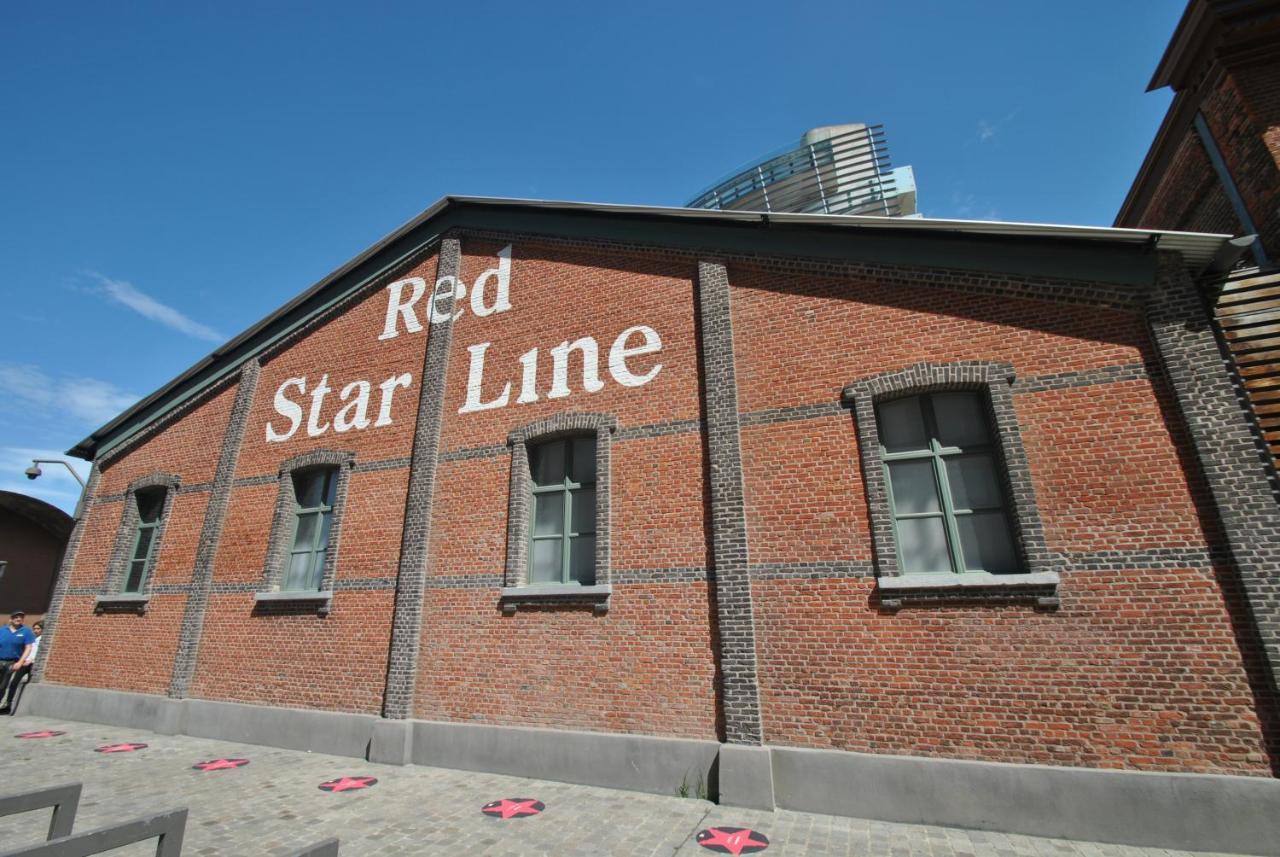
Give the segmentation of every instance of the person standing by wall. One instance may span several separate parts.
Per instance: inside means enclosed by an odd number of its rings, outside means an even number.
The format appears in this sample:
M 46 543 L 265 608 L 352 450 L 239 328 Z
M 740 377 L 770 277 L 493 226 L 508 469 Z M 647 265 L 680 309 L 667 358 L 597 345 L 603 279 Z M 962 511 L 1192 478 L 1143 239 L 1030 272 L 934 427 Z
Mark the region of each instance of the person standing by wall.
M 42 637 L 43 627 L 43 620 L 33 623 L 31 630 L 35 638 L 26 657 L 17 663 L 11 674 L 8 685 L 7 697 L 0 708 L 0 712 L 8 710 L 12 713 L 19 689 L 22 683 L 29 676 L 38 653 Z
M 25 612 L 17 609 L 11 615 L 9 624 L 0 629 L 0 698 L 4 697 L 5 692 L 14 681 L 23 664 L 30 663 L 35 650 L 36 635 L 23 624 Z M 0 709 L 0 714 L 8 713 L 10 705 L 6 702 Z

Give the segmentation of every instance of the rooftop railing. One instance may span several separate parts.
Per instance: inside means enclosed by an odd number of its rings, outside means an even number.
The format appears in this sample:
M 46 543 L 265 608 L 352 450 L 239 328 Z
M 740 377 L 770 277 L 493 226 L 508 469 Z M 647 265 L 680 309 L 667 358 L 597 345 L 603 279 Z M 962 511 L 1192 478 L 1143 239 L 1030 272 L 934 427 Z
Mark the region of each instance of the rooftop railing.
M 726 210 L 896 216 L 902 213 L 897 185 L 890 162 L 883 126 L 875 125 L 853 130 L 767 156 L 762 160 L 742 169 L 699 194 L 687 207 Z

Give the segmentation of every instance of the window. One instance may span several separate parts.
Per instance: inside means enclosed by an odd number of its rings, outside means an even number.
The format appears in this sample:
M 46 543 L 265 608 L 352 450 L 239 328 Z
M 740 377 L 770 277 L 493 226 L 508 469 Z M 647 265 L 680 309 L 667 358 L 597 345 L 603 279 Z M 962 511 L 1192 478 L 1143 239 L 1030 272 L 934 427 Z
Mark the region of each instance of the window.
M 555 439 L 531 446 L 528 451 L 532 507 L 528 578 L 530 584 L 575 584 L 591 586 L 595 584 L 596 521 L 596 437 L 588 436 Z
M 1039 607 L 1057 607 L 1058 560 L 1047 548 L 1026 452 L 1023 448 L 1015 404 L 1015 375 L 1012 365 L 997 362 L 963 361 L 951 363 L 922 362 L 855 380 L 844 387 L 841 401 L 853 410 L 871 528 L 874 565 L 880 608 L 893 610 L 909 603 L 923 606 L 953 600 L 999 603 L 1031 600 Z
M 327 615 L 331 604 L 341 539 L 343 508 L 355 460 L 354 454 L 347 451 L 320 449 L 298 455 L 282 463 L 277 473 L 278 493 L 265 562 L 261 589 L 254 596 L 259 609 L 314 609 L 321 615 Z
M 157 549 L 158 535 L 167 492 L 164 487 L 140 490 L 133 495 L 136 506 L 137 521 L 122 592 L 130 594 L 140 594 L 153 569 Z
M 152 473 L 130 482 L 122 500 L 122 511 L 102 588 L 96 599 L 95 608 L 96 612 L 119 611 L 144 613 L 148 601 L 166 524 L 180 486 L 180 478 L 175 474 Z
M 590 606 L 597 615 L 606 614 L 611 591 L 610 482 L 612 438 L 618 420 L 609 414 L 565 412 L 516 428 L 507 436 L 511 452 L 506 564 L 500 603 L 504 614 L 511 615 L 522 606 Z
M 337 468 L 325 468 L 308 470 L 292 474 L 296 506 L 291 553 L 281 586 L 283 591 L 320 590 L 328 551 L 337 482 Z
M 1010 527 L 1000 461 L 980 394 L 964 391 L 927 393 L 883 401 L 876 407 L 880 450 L 886 477 L 900 570 L 905 573 L 980 572 L 1003 574 L 1022 572 Z

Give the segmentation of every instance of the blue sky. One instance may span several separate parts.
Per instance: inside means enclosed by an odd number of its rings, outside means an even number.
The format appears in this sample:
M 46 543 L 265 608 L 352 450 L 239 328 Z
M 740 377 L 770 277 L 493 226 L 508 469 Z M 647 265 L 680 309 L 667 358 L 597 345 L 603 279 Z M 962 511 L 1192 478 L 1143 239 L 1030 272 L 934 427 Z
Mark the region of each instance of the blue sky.
M 26 491 L 70 510 L 78 489 L 68 473 L 29 482 L 20 475 L 33 455 L 58 455 L 140 396 L 147 394 L 446 193 L 679 206 L 731 168 L 823 124 L 862 121 L 885 124 L 894 163 L 913 165 L 925 216 L 1110 225 L 1169 102 L 1169 93 L 1143 91 L 1184 6 L 1181 0 L 1132 2 L 691 2 L 637 4 L 563 3 L 7 3 L 0 13 L 0 489 Z

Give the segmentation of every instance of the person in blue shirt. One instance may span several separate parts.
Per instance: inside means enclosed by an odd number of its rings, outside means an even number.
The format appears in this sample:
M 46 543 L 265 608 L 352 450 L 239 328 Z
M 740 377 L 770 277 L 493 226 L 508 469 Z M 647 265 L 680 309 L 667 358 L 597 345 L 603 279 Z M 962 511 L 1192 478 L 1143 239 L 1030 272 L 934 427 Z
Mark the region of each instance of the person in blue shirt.
M 32 631 L 24 625 L 25 611 L 17 610 L 11 613 L 9 624 L 0 629 L 0 699 L 4 699 L 6 690 L 11 680 L 30 655 L 36 638 Z M 9 704 L 0 706 L 0 714 L 9 713 Z

